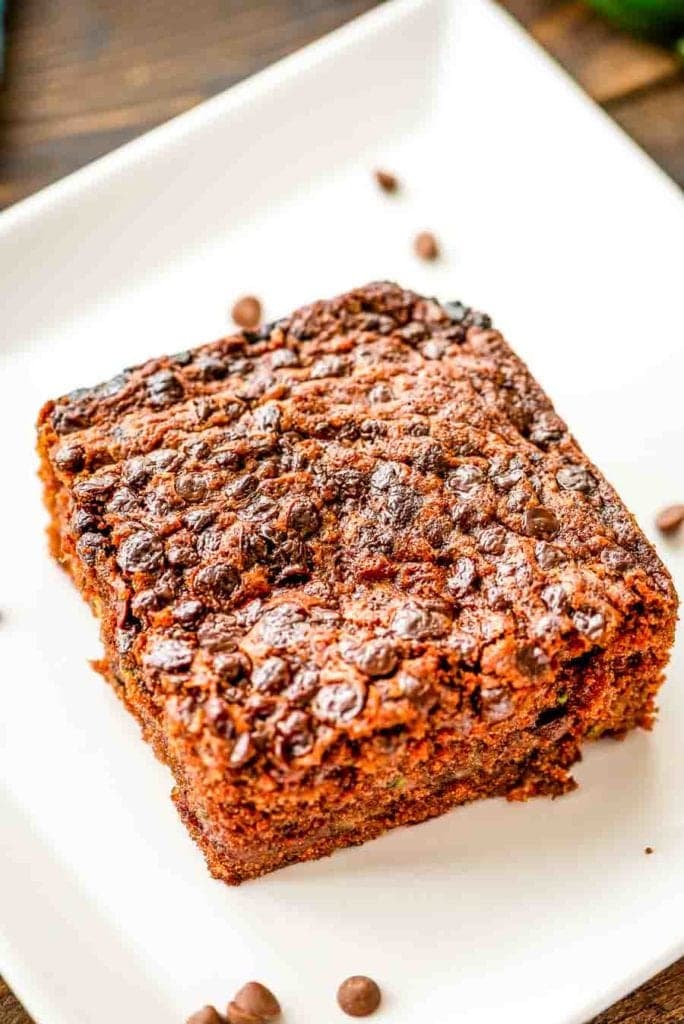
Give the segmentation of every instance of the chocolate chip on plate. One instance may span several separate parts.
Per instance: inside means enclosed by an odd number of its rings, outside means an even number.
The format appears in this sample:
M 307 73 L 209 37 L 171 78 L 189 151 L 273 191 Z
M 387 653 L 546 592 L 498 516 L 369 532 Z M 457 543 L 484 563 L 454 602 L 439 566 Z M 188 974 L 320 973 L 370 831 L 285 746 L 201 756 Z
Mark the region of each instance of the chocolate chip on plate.
M 240 989 L 228 1007 L 227 1012 L 227 1017 L 230 1024 L 264 1024 L 277 1018 L 282 1011 L 279 1002 L 270 990 L 260 982 L 250 981 Z
M 224 1024 L 223 1019 L 213 1006 L 207 1005 L 192 1015 L 188 1018 L 186 1024 Z
M 232 308 L 231 315 L 233 320 L 239 327 L 247 329 L 252 329 L 260 323 L 262 315 L 262 308 L 259 299 L 252 295 L 246 295 L 237 300 Z
M 428 261 L 433 261 L 437 259 L 440 254 L 440 247 L 434 234 L 428 231 L 423 231 L 416 236 L 414 242 L 414 250 L 417 256 L 422 259 Z
M 378 1007 L 381 1001 L 381 992 L 376 982 L 365 976 L 353 976 L 346 979 L 340 986 L 337 993 L 337 1000 L 340 1007 L 347 1015 L 355 1017 L 364 1017 L 373 1013 Z
M 684 504 L 674 504 L 664 508 L 657 514 L 655 522 L 658 529 L 663 533 L 667 534 L 672 533 L 677 530 L 684 521 Z
M 374 171 L 374 176 L 377 183 L 382 190 L 389 193 L 393 193 L 398 190 L 399 184 L 397 177 L 389 171 L 378 169 Z

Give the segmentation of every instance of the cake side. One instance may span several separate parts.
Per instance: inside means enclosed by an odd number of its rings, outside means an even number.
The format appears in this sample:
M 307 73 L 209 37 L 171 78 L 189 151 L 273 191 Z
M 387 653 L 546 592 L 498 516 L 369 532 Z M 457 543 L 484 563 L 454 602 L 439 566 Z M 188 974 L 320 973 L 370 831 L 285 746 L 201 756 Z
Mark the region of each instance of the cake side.
M 394 825 L 420 820 L 460 802 L 494 794 L 560 793 L 572 784 L 568 771 L 583 737 L 649 725 L 674 631 L 676 599 L 669 575 L 614 491 L 584 455 L 529 372 L 486 318 L 455 302 L 445 306 L 382 282 L 306 308 L 256 334 L 241 334 L 130 370 L 107 384 L 45 404 L 39 420 L 39 447 L 54 550 L 102 621 L 106 673 L 176 777 L 176 804 L 216 874 L 232 883 L 369 838 Z

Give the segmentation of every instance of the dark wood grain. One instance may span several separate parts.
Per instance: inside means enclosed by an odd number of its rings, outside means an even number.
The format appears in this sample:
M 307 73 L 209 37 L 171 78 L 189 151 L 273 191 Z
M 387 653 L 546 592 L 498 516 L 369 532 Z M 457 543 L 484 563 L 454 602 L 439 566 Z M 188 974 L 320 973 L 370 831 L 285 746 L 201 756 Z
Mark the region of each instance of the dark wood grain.
M 8 55 L 4 85 L 0 92 L 0 208 L 16 201 L 319 36 L 374 5 L 375 0 L 59 0 L 12 0 L 8 31 Z M 676 59 L 664 50 L 629 38 L 606 25 L 578 0 L 503 0 L 503 4 L 578 81 L 680 184 L 684 185 L 684 76 Z M 593 1024 L 684 1024 L 684 963 L 683 959 L 600 1016 Z M 0 1024 L 32 1023 L 0 978 Z

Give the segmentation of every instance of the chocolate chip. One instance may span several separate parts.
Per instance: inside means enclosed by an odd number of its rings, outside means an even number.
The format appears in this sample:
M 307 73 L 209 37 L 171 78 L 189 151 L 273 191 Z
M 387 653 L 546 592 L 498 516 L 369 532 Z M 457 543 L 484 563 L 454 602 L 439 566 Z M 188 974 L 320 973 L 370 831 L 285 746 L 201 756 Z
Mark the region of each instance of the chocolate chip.
M 188 1018 L 186 1024 L 223 1024 L 223 1019 L 213 1006 L 207 1005 L 192 1015 Z
M 633 559 L 625 549 L 617 545 L 605 548 L 601 552 L 601 562 L 613 571 L 622 571 L 633 565 Z
M 202 501 L 206 496 L 208 489 L 209 481 L 206 474 L 199 472 L 188 472 L 177 475 L 174 480 L 174 487 L 176 494 L 185 501 L 192 502 Z
M 278 723 L 277 730 L 283 742 L 280 745 L 280 753 L 288 757 L 300 757 L 310 753 L 314 744 L 314 736 L 310 726 L 309 716 L 300 711 L 294 711 Z
M 544 542 L 539 542 L 535 547 L 535 553 L 538 564 L 543 569 L 547 570 L 559 565 L 564 561 L 564 557 L 561 551 L 553 546 Z
M 439 244 L 434 234 L 427 231 L 422 231 L 416 236 L 413 243 L 414 251 L 419 258 L 428 261 L 433 261 L 437 259 L 440 254 Z
M 509 693 L 505 688 L 498 687 L 494 688 L 486 689 L 481 690 L 479 699 L 482 715 L 485 721 L 495 723 L 509 718 L 513 712 L 513 703 Z
M 136 490 L 141 488 L 151 475 L 151 468 L 143 456 L 135 456 L 125 461 L 122 468 L 122 478 L 124 483 Z
M 97 518 L 90 512 L 83 509 L 76 509 L 71 518 L 71 526 L 76 534 L 82 534 L 88 532 L 97 532 L 98 522 Z
M 59 447 L 53 456 L 53 461 L 57 468 L 65 472 L 75 473 L 80 471 L 84 467 L 85 451 L 81 445 L 75 444 L 66 444 Z
M 582 466 L 578 465 L 569 465 L 560 469 L 556 474 L 556 479 L 559 485 L 562 489 L 585 493 L 590 493 L 596 488 L 596 481 L 592 474 Z
M 558 532 L 560 528 L 560 524 L 557 518 L 553 512 L 543 506 L 537 506 L 527 510 L 523 517 L 523 523 L 525 532 L 530 536 L 547 539 L 554 537 Z
M 445 616 L 427 609 L 418 607 L 414 605 L 405 605 L 396 611 L 392 620 L 391 627 L 394 633 L 403 638 L 408 639 L 420 640 L 444 634 L 448 629 L 449 623 Z
M 564 611 L 567 605 L 567 594 L 561 583 L 547 585 L 541 593 L 542 600 L 548 609 L 553 612 L 560 613 Z
M 234 304 L 231 311 L 231 316 L 235 324 L 240 327 L 249 330 L 257 327 L 261 320 L 262 316 L 262 309 L 260 300 L 255 296 L 251 295 L 247 295 L 238 299 Z
M 175 621 L 186 628 L 191 628 L 197 624 L 201 617 L 204 611 L 204 607 L 199 601 L 193 600 L 188 600 L 179 604 L 173 609 L 172 614 Z
M 351 681 L 339 681 L 341 682 L 327 684 L 319 690 L 313 702 L 313 710 L 315 715 L 323 721 L 333 724 L 345 724 L 359 715 L 365 703 L 365 689 L 358 683 Z
M 450 473 L 445 482 L 446 487 L 450 490 L 460 494 L 471 494 L 484 481 L 484 473 L 477 465 L 469 464 L 462 464 Z
M 398 484 L 389 488 L 386 499 L 386 511 L 389 519 L 395 527 L 406 527 L 413 521 L 420 510 L 423 501 L 422 496 L 408 486 L 402 484 Z
M 388 193 L 393 193 L 398 190 L 399 184 L 397 177 L 390 172 L 380 169 L 376 169 L 374 172 L 374 176 L 375 180 L 381 189 Z
M 246 678 L 250 671 L 251 665 L 249 658 L 242 652 L 237 651 L 230 653 L 220 653 L 215 656 L 213 664 L 214 670 L 223 682 L 234 683 L 241 679 Z
M 398 664 L 398 657 L 396 649 L 389 641 L 382 639 L 376 639 L 367 642 L 352 652 L 351 659 L 360 670 L 371 677 L 379 677 L 386 676 L 392 673 Z
M 443 303 L 443 307 L 452 322 L 459 324 L 463 322 L 470 313 L 470 308 L 464 305 L 461 301 L 456 300 Z
M 306 498 L 298 498 L 293 502 L 288 511 L 287 518 L 288 527 L 298 534 L 303 537 L 307 537 L 313 534 L 319 529 L 320 523 L 320 516 L 313 502 Z
M 117 477 L 112 474 L 103 474 L 99 476 L 94 476 L 87 480 L 82 480 L 75 484 L 72 492 L 77 504 L 90 508 L 95 507 L 103 502 L 113 490 L 117 483 Z
M 197 634 L 198 643 L 203 648 L 211 652 L 234 650 L 236 645 L 237 625 L 235 618 L 229 615 L 218 613 L 207 616 L 199 628 Z
M 684 504 L 673 504 L 662 509 L 656 517 L 655 522 L 656 526 L 662 533 L 667 534 L 676 532 L 684 521 Z
M 172 673 L 184 672 L 190 668 L 193 657 L 193 649 L 185 642 L 172 639 L 158 640 L 147 654 L 145 658 L 145 664 L 149 667 Z
M 353 976 L 346 979 L 340 986 L 337 993 L 337 1001 L 343 1012 L 350 1016 L 357 1017 L 364 1017 L 370 1015 L 379 1007 L 381 1000 L 381 991 L 375 981 L 365 976 Z
M 549 658 L 542 649 L 533 644 L 527 644 L 517 650 L 516 657 L 516 663 L 518 668 L 522 674 L 530 678 L 535 678 L 543 674 L 549 664 Z
M 259 624 L 259 631 L 262 641 L 271 648 L 280 649 L 299 643 L 309 629 L 306 613 L 300 605 L 292 603 L 282 603 L 264 613 Z
M 385 383 L 379 383 L 370 390 L 368 394 L 368 399 L 371 404 L 380 404 L 393 400 L 393 393 L 390 387 Z
M 77 554 L 90 566 L 94 566 L 99 551 L 103 550 L 105 543 L 104 539 L 100 534 L 93 532 L 85 532 L 79 538 L 76 545 Z
M 310 370 L 310 379 L 320 379 L 332 377 L 340 377 L 345 374 L 347 367 L 345 360 L 336 355 L 329 355 L 321 358 L 314 363 Z
M 142 530 L 135 533 L 126 538 L 118 549 L 117 562 L 121 569 L 128 574 L 140 573 L 154 573 L 161 568 L 163 561 L 163 550 L 161 542 L 152 532 Z
M 250 981 L 242 987 L 233 999 L 233 1003 L 245 1012 L 259 1018 L 261 1024 L 274 1020 L 281 1014 L 281 1008 L 279 1002 L 270 990 L 260 982 Z
M 240 583 L 240 576 L 234 566 L 226 562 L 217 562 L 200 569 L 194 577 L 193 585 L 196 592 L 214 604 L 214 606 L 220 607 L 231 595 Z
M 288 663 L 282 657 L 272 656 L 267 659 L 252 673 L 252 685 L 261 692 L 274 693 L 280 692 L 290 681 L 290 671 Z
M 248 500 L 251 495 L 255 492 L 258 486 L 258 478 L 252 474 L 246 474 L 237 478 L 226 488 L 226 492 L 229 497 L 240 502 Z
M 581 610 L 575 612 L 572 616 L 573 623 L 579 632 L 584 634 L 593 639 L 598 639 L 603 632 L 605 624 L 605 619 L 602 613 L 597 611 L 585 611 Z
M 248 762 L 254 756 L 255 751 L 251 736 L 249 732 L 242 732 L 238 737 L 233 747 L 229 761 L 230 767 L 235 768 L 240 767 Z
M 149 401 L 154 408 L 162 408 L 180 401 L 184 395 L 183 387 L 177 376 L 169 368 L 157 372 L 148 377 L 145 382 Z
M 493 525 L 483 530 L 480 535 L 478 542 L 480 549 L 487 554 L 500 554 L 505 550 L 507 536 L 506 531 L 501 525 Z
M 535 422 L 530 430 L 529 437 L 532 442 L 538 446 L 544 448 L 561 440 L 564 432 L 564 425 L 561 420 L 551 414 L 542 414 Z
M 264 1024 L 263 1018 L 249 1012 L 241 1007 L 232 1000 L 228 1006 L 226 1012 L 226 1018 L 229 1024 Z
M 267 432 L 278 432 L 280 424 L 281 418 L 279 407 L 274 402 L 269 402 L 259 407 L 255 410 L 253 415 L 255 426 L 260 430 Z
M 446 581 L 446 586 L 450 594 L 459 598 L 464 596 L 472 588 L 476 578 L 476 569 L 474 561 L 470 558 L 466 556 L 460 558 L 455 562 L 452 575 L 449 576 Z

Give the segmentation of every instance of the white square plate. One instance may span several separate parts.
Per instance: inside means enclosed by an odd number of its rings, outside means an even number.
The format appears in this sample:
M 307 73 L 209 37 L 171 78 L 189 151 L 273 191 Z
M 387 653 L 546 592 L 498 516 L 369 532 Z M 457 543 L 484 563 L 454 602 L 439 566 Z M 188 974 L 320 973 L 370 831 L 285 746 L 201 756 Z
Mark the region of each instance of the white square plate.
M 396 0 L 0 216 L 0 439 L 0 602 L 2 625 L 0 967 L 41 1024 L 170 1024 L 209 1000 L 221 1006 L 244 979 L 261 977 L 281 996 L 289 1024 L 342 1020 L 333 998 L 339 980 L 358 971 L 378 978 L 386 993 L 382 1022 L 446 1021 L 578 1024 L 684 951 L 684 697 L 682 649 L 672 663 L 657 731 L 593 746 L 577 770 L 581 789 L 557 802 L 484 802 L 315 864 L 300 865 L 234 890 L 211 880 L 168 799 L 170 780 L 109 690 L 85 663 L 100 652 L 96 624 L 63 574 L 47 557 L 33 449 L 35 415 L 44 398 L 109 377 L 121 367 L 225 333 L 231 299 L 245 291 L 263 294 L 269 316 L 375 278 L 394 278 L 420 291 L 468 301 L 492 312 L 580 438 L 646 526 L 661 503 L 684 499 L 681 312 L 683 208 L 678 191 L 500 11 L 484 0 Z M 424 226 L 439 233 L 445 252 L 439 264 L 421 264 L 411 255 L 411 237 Z M 379 194 L 369 170 L 378 164 L 397 171 L 406 186 L 397 198 Z M 684 557 L 674 541 L 662 550 L 682 586 Z

